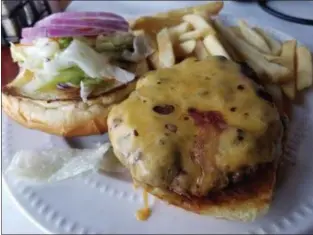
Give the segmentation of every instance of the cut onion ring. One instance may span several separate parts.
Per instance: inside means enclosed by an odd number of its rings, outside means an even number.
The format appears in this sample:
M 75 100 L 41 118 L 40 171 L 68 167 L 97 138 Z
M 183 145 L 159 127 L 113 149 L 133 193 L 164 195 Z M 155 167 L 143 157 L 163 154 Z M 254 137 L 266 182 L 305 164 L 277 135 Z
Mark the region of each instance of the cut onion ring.
M 22 35 L 23 39 L 27 40 L 27 38 L 31 38 L 35 39 L 41 37 L 52 37 L 50 38 L 57 37 L 65 37 L 84 36 L 89 36 L 102 34 L 105 35 L 110 34 L 116 31 L 117 30 L 107 29 L 108 30 L 89 28 L 67 28 L 61 27 L 63 28 L 55 27 L 37 27 L 39 28 L 33 27 L 35 28 L 23 28 L 22 31 Z
M 80 87 L 69 82 L 65 82 L 67 83 L 59 83 L 57 84 L 57 88 L 62 90 L 79 88 Z
M 30 28 L 26 28 L 22 29 L 22 43 L 26 42 L 27 43 L 32 41 L 35 39 L 42 37 L 56 38 L 61 37 L 89 36 L 95 36 L 100 34 L 107 35 L 118 31 L 122 32 L 126 32 L 130 29 L 128 23 L 123 17 L 113 13 L 105 12 L 62 12 L 51 15 L 36 23 L 34 27 Z
M 127 23 L 118 21 L 110 20 L 102 21 L 104 20 L 92 19 L 88 19 L 84 20 L 80 19 L 52 19 L 49 26 L 62 27 L 85 28 L 91 28 L 107 30 L 108 29 L 123 31 L 128 31 L 129 27 Z
M 27 38 L 21 38 L 20 42 L 19 43 L 24 45 L 31 44 L 32 44 L 33 40 L 35 40 L 35 38 L 31 38 L 29 37 Z
M 39 21 L 35 24 L 35 27 L 47 25 L 50 25 L 51 20 L 56 19 L 84 19 L 82 20 L 89 19 L 108 20 L 113 20 L 127 23 L 127 22 L 123 17 L 113 13 L 105 12 L 62 12 L 60 13 L 56 13 L 45 18 Z

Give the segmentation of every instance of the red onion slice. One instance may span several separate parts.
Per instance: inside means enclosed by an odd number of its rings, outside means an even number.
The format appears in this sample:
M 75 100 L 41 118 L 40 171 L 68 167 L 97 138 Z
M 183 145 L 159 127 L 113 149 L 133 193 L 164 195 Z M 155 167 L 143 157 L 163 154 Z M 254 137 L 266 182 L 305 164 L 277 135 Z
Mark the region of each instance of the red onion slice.
M 72 87 L 69 86 L 65 83 L 58 83 L 57 86 L 57 88 L 62 90 L 67 89 Z
M 33 40 L 35 40 L 35 38 L 21 38 L 20 42 L 18 43 L 22 44 L 26 44 L 24 45 L 31 44 L 32 44 Z
M 57 88 L 63 90 L 75 88 L 79 88 L 80 87 L 69 82 L 65 82 L 67 83 L 59 83 L 57 84 Z
M 36 23 L 35 27 L 40 26 L 49 25 L 51 20 L 56 19 L 91 19 L 112 20 L 124 22 L 128 23 L 127 22 L 123 17 L 113 13 L 105 12 L 64 12 L 60 13 L 56 13 L 45 18 Z
M 40 21 L 32 28 L 24 28 L 22 31 L 23 43 L 32 41 L 37 38 L 42 37 L 63 37 L 86 36 L 93 36 L 97 35 L 102 34 L 106 35 L 118 31 L 127 32 L 129 28 L 128 22 L 122 17 L 118 15 L 113 13 L 103 12 L 63 12 L 61 13 L 56 13 L 47 17 Z
M 109 29 L 121 31 L 128 31 L 129 27 L 127 23 L 111 20 L 106 20 L 106 21 L 95 19 L 88 19 L 84 20 L 80 19 L 52 19 L 50 23 L 51 26 L 62 27 L 68 27 L 89 28 L 94 28 L 106 30 Z
M 35 28 L 37 27 L 33 28 L 23 28 L 22 31 L 22 36 L 26 41 L 26 38 L 33 38 L 33 39 L 41 37 L 52 37 L 50 38 L 57 37 L 63 37 L 84 36 L 91 36 L 95 35 L 104 34 L 104 35 L 112 33 L 117 30 L 107 29 L 108 30 L 89 28 L 67 28 L 61 27 L 63 28 L 55 27 L 41 27 Z

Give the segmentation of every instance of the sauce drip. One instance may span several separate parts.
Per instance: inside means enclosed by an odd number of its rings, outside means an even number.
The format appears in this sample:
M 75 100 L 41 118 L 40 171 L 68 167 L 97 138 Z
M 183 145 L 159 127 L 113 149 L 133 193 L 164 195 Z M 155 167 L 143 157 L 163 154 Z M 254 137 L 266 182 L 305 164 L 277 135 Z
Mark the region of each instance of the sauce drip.
M 151 209 L 149 208 L 148 201 L 148 194 L 146 190 L 143 190 L 144 207 L 141 209 L 140 209 L 136 212 L 136 216 L 137 220 L 144 221 L 148 219 L 150 217 L 151 213 Z

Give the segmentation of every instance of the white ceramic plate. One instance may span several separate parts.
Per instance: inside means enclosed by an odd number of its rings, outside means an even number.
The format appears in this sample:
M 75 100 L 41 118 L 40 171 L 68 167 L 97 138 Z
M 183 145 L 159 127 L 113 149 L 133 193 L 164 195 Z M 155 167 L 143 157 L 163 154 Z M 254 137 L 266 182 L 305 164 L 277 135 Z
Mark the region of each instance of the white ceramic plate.
M 91 173 L 82 175 L 74 179 L 48 185 L 30 185 L 12 178 L 5 177 L 6 182 L 13 196 L 21 207 L 35 222 L 47 231 L 55 233 L 78 233 L 82 234 L 99 233 L 179 233 L 216 233 L 258 233 L 299 233 L 306 232 L 313 223 L 313 161 L 312 156 L 313 122 L 313 92 L 309 91 L 305 95 L 303 104 L 295 105 L 287 154 L 296 160 L 296 166 L 292 167 L 277 189 L 274 201 L 268 214 L 252 223 L 243 223 L 220 220 L 205 216 L 200 216 L 166 204 L 150 196 L 149 200 L 153 210 L 151 218 L 145 222 L 136 221 L 135 213 L 142 205 L 142 199 L 141 192 L 135 191 L 127 177 L 102 175 L 98 173 Z M 2 162 L 5 169 L 14 153 L 20 149 L 46 148 L 50 146 L 87 147 L 96 142 L 108 140 L 106 135 L 66 139 L 23 128 L 3 115 L 2 150 Z M 261 26 L 278 39 L 287 40 L 292 37 L 263 26 Z M 220 17 L 227 23 L 232 24 L 237 21 L 231 16 L 225 15 Z M 250 24 L 257 23 L 252 19 L 247 19 Z

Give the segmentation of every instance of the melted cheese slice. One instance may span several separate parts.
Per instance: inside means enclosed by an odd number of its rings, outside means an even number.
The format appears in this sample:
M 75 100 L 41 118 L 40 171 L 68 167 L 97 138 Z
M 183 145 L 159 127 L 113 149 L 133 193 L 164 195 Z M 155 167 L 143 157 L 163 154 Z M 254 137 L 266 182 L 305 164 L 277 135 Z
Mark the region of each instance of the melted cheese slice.
M 137 180 L 153 186 L 167 188 L 171 186 L 175 177 L 180 174 L 178 185 L 185 191 L 193 191 L 195 187 L 203 186 L 203 193 L 213 188 L 215 183 L 219 181 L 224 181 L 228 173 L 236 171 L 244 166 L 252 166 L 265 162 L 272 161 L 275 157 L 276 142 L 280 139 L 281 126 L 278 112 L 274 106 L 257 95 L 255 84 L 240 72 L 240 66 L 230 61 L 214 57 L 204 61 L 197 61 L 193 59 L 188 59 L 173 67 L 150 72 L 137 83 L 137 87 L 130 97 L 112 109 L 108 117 L 109 135 L 115 153 L 122 163 L 129 168 L 133 177 Z M 194 108 L 200 111 L 215 111 L 221 114 L 228 127 L 220 133 L 216 134 L 207 130 L 202 134 L 203 129 L 199 128 L 188 114 L 189 108 Z M 153 110 L 159 105 L 169 105 L 175 107 L 171 113 L 163 115 Z M 203 159 L 200 164 L 193 160 L 191 154 L 197 150 Z M 196 136 L 202 136 L 204 142 L 200 143 L 198 147 L 194 145 Z M 238 128 L 244 132 L 244 137 L 243 141 L 238 141 Z

